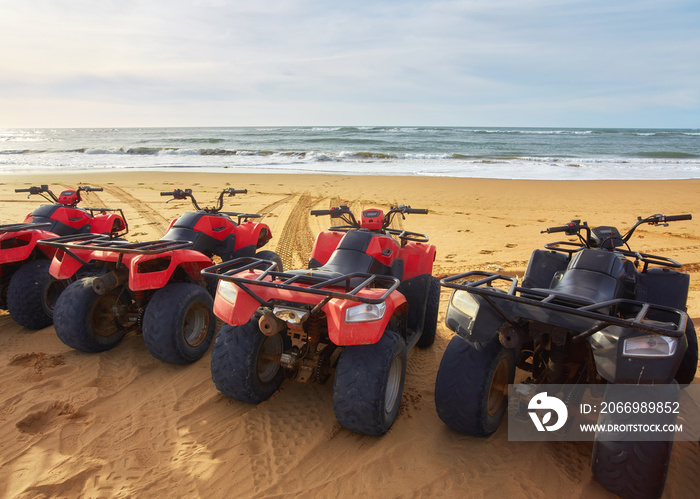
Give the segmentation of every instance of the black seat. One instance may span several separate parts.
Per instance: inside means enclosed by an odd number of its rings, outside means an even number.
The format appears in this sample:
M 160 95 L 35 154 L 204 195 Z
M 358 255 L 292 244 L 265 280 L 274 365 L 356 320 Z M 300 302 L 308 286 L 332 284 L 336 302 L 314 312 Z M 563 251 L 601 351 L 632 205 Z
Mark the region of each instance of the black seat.
M 620 291 L 621 279 L 625 273 L 625 262 L 614 253 L 606 250 L 588 250 L 579 251 L 574 255 L 569 263 L 567 270 L 563 272 L 550 289 L 542 288 L 534 288 L 541 292 L 552 293 L 567 301 L 577 302 L 590 304 L 602 302 L 617 298 Z

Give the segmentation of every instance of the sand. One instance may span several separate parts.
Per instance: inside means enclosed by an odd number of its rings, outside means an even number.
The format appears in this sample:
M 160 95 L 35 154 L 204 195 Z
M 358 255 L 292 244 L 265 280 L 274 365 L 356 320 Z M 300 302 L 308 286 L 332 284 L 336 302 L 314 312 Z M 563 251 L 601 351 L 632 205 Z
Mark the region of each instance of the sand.
M 255 406 L 228 400 L 216 390 L 210 376 L 209 354 L 188 367 L 167 365 L 151 357 L 139 336 L 131 332 L 115 349 L 97 355 L 68 349 L 56 336 L 52 326 L 36 332 L 21 328 L 4 312 L 0 318 L 0 497 L 273 497 L 277 496 L 362 497 L 610 497 L 592 478 L 589 466 L 592 443 L 538 443 L 508 442 L 505 424 L 489 439 L 470 438 L 451 431 L 439 420 L 434 407 L 434 382 L 441 356 L 452 334 L 443 324 L 449 293 L 443 289 L 436 344 L 427 350 L 414 350 L 410 356 L 401 410 L 390 432 L 379 438 L 355 434 L 339 426 L 332 410 L 332 385 L 303 385 L 288 380 L 270 400 Z M 615 225 L 626 230 L 640 215 L 692 213 L 700 218 L 700 181 L 580 182 L 509 181 L 447 178 L 151 173 L 103 173 L 0 177 L 0 223 L 20 222 L 42 200 L 15 193 L 12 189 L 45 183 L 58 191 L 80 183 L 104 187 L 104 192 L 91 194 L 83 206 L 122 207 L 127 217 L 132 241 L 160 238 L 170 220 L 191 207 L 182 201 L 165 204 L 158 191 L 192 187 L 201 204 L 211 204 L 217 191 L 226 186 L 249 189 L 249 193 L 226 201 L 228 210 L 262 213 L 274 236 L 267 248 L 279 252 L 287 268 L 299 267 L 307 260 L 315 234 L 330 225 L 329 217 L 309 217 L 309 210 L 347 203 L 355 210 L 401 203 L 430 210 L 430 214 L 409 216 L 402 222 L 405 229 L 428 234 L 438 250 L 433 274 L 443 276 L 474 269 L 493 270 L 522 275 L 531 251 L 557 238 L 539 231 L 578 217 L 594 225 Z M 697 323 L 700 319 L 700 222 L 696 220 L 663 227 L 640 227 L 632 248 L 677 259 L 691 275 L 689 314 Z M 666 497 L 700 497 L 700 481 L 687 473 L 700 467 L 700 446 L 691 442 L 675 443 L 665 493 Z

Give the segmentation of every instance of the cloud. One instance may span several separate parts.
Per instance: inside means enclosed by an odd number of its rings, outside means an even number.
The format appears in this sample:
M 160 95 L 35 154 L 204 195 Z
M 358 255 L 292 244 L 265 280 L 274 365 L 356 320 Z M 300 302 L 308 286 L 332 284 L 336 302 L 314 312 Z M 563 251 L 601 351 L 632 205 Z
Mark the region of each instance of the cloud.
M 700 10 L 692 1 L 570 1 L 536 0 L 521 3 L 512 0 L 423 2 L 387 0 L 344 2 L 262 0 L 254 3 L 172 0 L 74 2 L 28 0 L 0 8 L 0 45 L 13 48 L 3 53 L 0 102 L 33 111 L 0 117 L 0 126 L 43 124 L 49 120 L 31 101 L 52 102 L 51 109 L 97 109 L 70 119 L 103 126 L 163 124 L 181 109 L 177 124 L 403 124 L 524 125 L 549 118 L 556 127 L 578 111 L 601 126 L 623 126 L 624 116 L 615 117 L 605 110 L 615 109 L 631 115 L 654 109 L 649 121 L 670 106 L 682 127 L 697 117 L 700 73 Z M 148 107 L 150 123 L 122 122 L 125 113 L 112 114 L 119 105 L 132 109 L 139 106 Z M 607 103 L 595 118 L 589 99 Z M 511 116 L 501 110 L 503 102 L 512 107 Z

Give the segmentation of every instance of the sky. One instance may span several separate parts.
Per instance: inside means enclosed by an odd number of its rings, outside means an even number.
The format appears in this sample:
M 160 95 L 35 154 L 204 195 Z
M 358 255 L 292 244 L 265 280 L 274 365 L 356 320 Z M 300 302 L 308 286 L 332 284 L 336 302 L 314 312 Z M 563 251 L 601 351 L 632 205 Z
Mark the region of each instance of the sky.
M 696 0 L 473 0 L 458 1 L 338 0 L 21 0 L 0 0 L 0 127 L 251 126 L 323 125 L 528 126 L 700 128 L 700 2 Z

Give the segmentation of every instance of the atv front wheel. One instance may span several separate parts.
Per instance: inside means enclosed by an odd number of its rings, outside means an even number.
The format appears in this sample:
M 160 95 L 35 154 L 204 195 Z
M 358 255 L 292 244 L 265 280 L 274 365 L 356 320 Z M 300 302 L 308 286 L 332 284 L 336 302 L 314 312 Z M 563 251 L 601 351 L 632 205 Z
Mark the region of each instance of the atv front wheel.
M 591 459 L 591 468 L 594 479 L 607 490 L 627 499 L 649 499 L 661 497 L 664 489 L 671 457 L 673 442 L 673 433 L 665 434 L 666 439 L 657 441 L 632 441 L 632 435 L 619 431 L 621 441 L 608 440 L 618 435 L 604 434 L 595 434 Z M 638 421 L 637 414 L 624 412 L 600 413 L 597 422 L 600 427 L 625 426 Z M 677 414 L 660 412 L 655 414 L 650 413 L 643 421 L 655 425 L 675 425 Z M 620 395 L 621 391 L 615 391 L 615 398 L 609 396 L 606 390 L 603 401 L 624 400 L 624 395 Z M 630 393 L 638 387 L 630 386 Z M 679 391 L 676 397 L 681 397 Z
M 514 381 L 515 363 L 513 351 L 502 346 L 497 335 L 482 343 L 471 342 L 457 335 L 451 340 L 443 355 L 437 374 L 435 388 L 435 401 L 438 417 L 453 430 L 471 436 L 486 437 L 495 432 L 502 420 L 507 408 L 507 395 L 508 385 Z
M 55 305 L 59 295 L 67 288 L 68 282 L 64 280 L 57 280 L 49 274 L 50 261 L 43 258 L 26 263 L 15 272 L 10 279 L 7 291 L 7 308 L 14 320 L 25 328 L 36 330 L 47 327 L 53 323 L 53 316 Z
M 427 299 L 425 317 L 423 327 L 423 331 L 419 339 L 415 344 L 420 348 L 429 348 L 434 342 L 437 328 L 440 293 L 441 288 L 439 278 L 430 276 L 430 285 Z
M 171 283 L 157 291 L 150 300 L 145 310 L 142 331 L 145 344 L 150 353 L 159 360 L 175 364 L 185 364 L 194 362 L 203 356 L 209 348 L 214 337 L 216 320 L 213 311 L 213 299 L 206 289 L 196 284 L 188 283 Z
M 257 404 L 270 398 L 280 387 L 284 379 L 284 371 L 279 362 L 279 357 L 284 351 L 284 337 L 278 333 L 272 336 L 265 336 L 258 327 L 259 314 L 254 314 L 249 322 L 239 326 L 223 325 L 216 336 L 211 357 L 211 368 L 212 378 L 218 390 L 227 397 L 246 403 Z
M 377 344 L 344 347 L 339 356 L 334 380 L 333 399 L 333 407 L 337 420 L 345 427 L 356 432 L 376 436 L 384 434 L 389 430 L 397 416 L 400 407 L 406 372 L 407 354 L 405 340 L 397 333 L 387 329 Z
M 685 334 L 687 341 L 687 349 L 675 376 L 675 380 L 680 384 L 689 384 L 693 382 L 697 370 L 698 360 L 698 339 L 695 328 L 691 320 L 688 318 Z
M 84 278 L 70 284 L 60 296 L 57 301 L 54 311 L 54 326 L 58 337 L 66 345 L 77 350 L 88 352 L 101 352 L 112 348 L 120 342 L 128 330 L 119 321 L 114 312 L 115 306 L 124 305 L 120 302 L 119 289 L 111 291 L 104 295 L 99 295 L 93 290 L 92 283 L 95 278 Z

